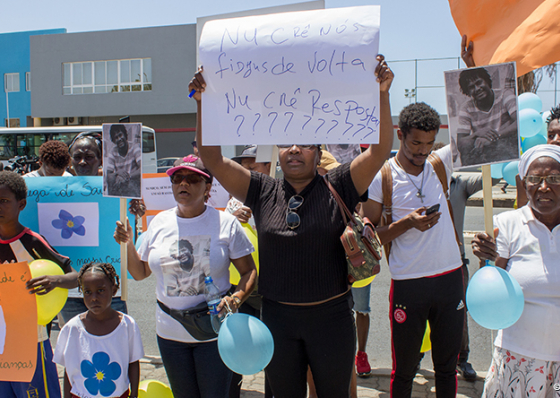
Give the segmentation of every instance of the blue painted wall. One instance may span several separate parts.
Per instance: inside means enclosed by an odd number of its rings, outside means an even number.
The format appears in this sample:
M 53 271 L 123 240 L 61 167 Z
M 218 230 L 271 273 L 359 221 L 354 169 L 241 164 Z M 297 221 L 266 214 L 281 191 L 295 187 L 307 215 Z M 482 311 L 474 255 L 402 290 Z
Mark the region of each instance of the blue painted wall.
M 7 116 L 6 95 L 4 88 L 4 75 L 7 73 L 19 73 L 19 92 L 8 92 L 9 112 L 10 119 L 19 118 L 21 127 L 27 127 L 27 117 L 31 115 L 31 91 L 26 91 L 26 72 L 30 72 L 30 36 L 52 34 L 57 34 L 66 33 L 66 29 L 52 29 L 48 30 L 41 30 L 0 34 L 0 126 L 5 126 Z M 30 80 L 34 81 L 32 75 Z M 33 81 L 31 88 L 33 90 Z

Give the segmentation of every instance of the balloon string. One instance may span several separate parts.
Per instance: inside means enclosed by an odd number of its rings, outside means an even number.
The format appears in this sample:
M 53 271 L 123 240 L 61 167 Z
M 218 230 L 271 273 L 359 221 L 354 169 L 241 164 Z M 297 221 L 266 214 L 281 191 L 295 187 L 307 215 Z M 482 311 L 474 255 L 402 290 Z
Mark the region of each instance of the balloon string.
M 227 309 L 227 312 L 224 318 L 225 321 L 225 317 L 226 318 L 232 314 L 233 314 L 233 312 L 230 307 L 228 301 L 223 300 L 225 301 L 225 305 Z

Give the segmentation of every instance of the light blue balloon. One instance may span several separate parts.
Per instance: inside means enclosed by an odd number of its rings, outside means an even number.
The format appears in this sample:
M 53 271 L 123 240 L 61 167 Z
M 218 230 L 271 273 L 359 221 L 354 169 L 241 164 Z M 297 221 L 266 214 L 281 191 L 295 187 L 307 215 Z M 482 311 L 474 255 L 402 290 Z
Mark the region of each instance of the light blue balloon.
M 495 179 L 501 179 L 503 176 L 502 170 L 503 168 L 503 163 L 500 163 L 496 164 L 492 164 L 491 167 L 491 177 Z
M 137 250 L 139 249 L 142 242 L 144 238 L 144 234 L 143 233 L 139 235 L 136 241 L 135 245 L 135 249 Z
M 540 134 L 531 137 L 525 138 L 521 144 L 521 145 L 523 152 L 525 152 L 530 148 L 537 145 L 546 144 L 547 142 L 547 138 L 546 138 Z
M 523 312 L 524 304 L 524 297 L 523 292 L 518 282 L 506 271 L 496 266 L 488 265 L 476 271 L 469 283 L 466 294 L 466 302 L 468 310 L 473 319 L 480 325 L 485 328 L 495 330 L 508 328 L 517 322 Z
M 541 116 L 542 118 L 543 123 L 541 129 L 538 134 L 542 135 L 543 136 L 547 139 L 548 139 L 548 125 L 547 120 L 551 113 L 550 111 L 545 111 L 547 112 L 543 112 Z
M 548 124 L 544 122 L 543 122 L 542 126 L 537 135 L 541 135 L 542 136 L 546 138 L 544 139 L 548 139 Z
M 542 118 L 539 112 L 533 109 L 527 108 L 519 111 L 519 120 L 520 132 L 522 137 L 530 137 L 538 134 L 542 126 Z
M 274 344 L 271 332 L 264 323 L 255 317 L 240 313 L 236 313 L 227 317 L 222 324 L 218 337 L 218 347 L 221 358 L 225 365 L 234 372 L 244 375 L 251 375 L 262 371 L 268 364 L 272 358 L 274 350 Z
M 516 182 L 515 177 L 519 174 L 518 167 L 519 163 L 518 161 L 514 161 L 512 162 L 506 163 L 503 165 L 502 174 L 504 180 L 510 185 L 514 187 L 516 186 Z
M 527 92 L 519 95 L 518 100 L 518 106 L 520 110 L 527 109 L 532 109 L 540 113 L 542 109 L 542 101 L 537 95 L 533 93 Z

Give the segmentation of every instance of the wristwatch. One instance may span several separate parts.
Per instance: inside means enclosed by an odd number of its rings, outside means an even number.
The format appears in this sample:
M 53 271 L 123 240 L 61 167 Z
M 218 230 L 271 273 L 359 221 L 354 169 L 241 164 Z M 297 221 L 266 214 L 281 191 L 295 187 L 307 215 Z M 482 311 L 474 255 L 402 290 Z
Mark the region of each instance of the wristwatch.
M 241 300 L 238 296 L 232 295 L 232 298 L 235 303 L 237 307 L 238 308 L 239 308 L 241 304 Z

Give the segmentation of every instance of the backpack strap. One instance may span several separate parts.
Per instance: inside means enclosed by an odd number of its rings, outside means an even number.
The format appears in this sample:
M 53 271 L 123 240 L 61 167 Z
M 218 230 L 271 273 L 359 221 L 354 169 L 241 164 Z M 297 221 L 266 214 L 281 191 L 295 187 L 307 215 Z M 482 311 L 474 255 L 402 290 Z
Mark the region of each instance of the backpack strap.
M 392 222 L 392 200 L 393 186 L 392 171 L 389 162 L 387 160 L 381 168 L 382 180 L 383 204 L 383 209 L 381 218 L 380 222 L 380 226 L 389 226 Z M 388 264 L 389 262 L 389 257 L 391 249 L 392 243 L 393 242 L 389 242 L 383 245 Z
M 432 152 L 428 157 L 428 161 L 432 166 L 438 177 L 442 186 L 444 194 L 445 194 L 448 208 L 454 229 L 455 233 L 456 240 L 459 247 L 461 246 L 460 240 L 455 227 L 453 212 L 452 206 L 450 200 L 450 194 L 446 170 L 442 160 L 436 153 Z

